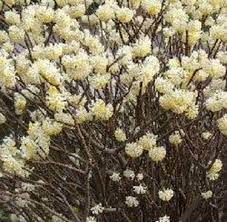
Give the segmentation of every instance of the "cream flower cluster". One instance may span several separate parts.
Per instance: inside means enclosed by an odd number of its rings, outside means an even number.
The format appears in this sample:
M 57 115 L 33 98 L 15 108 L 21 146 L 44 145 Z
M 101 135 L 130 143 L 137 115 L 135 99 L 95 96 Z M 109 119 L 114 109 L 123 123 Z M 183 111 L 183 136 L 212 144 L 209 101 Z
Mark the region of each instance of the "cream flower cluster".
M 121 128 L 117 128 L 114 133 L 116 140 L 120 142 L 123 142 L 127 139 L 125 133 Z
M 13 65 L 13 60 L 8 58 L 8 53 L 6 51 L 2 51 L 0 55 L 0 68 L 1 76 L 0 83 L 1 87 L 5 87 L 10 88 L 15 86 L 16 82 L 15 69 Z
M 138 141 L 136 142 L 131 143 L 127 143 L 125 149 L 126 154 L 132 158 L 136 158 L 142 155 L 143 151 L 148 151 L 148 156 L 155 162 L 159 162 L 163 160 L 165 158 L 166 154 L 166 148 L 162 146 L 159 146 L 155 143 L 157 143 L 157 136 L 151 133 L 148 133 L 141 137 L 140 137 Z
M 206 200 L 211 198 L 213 196 L 213 192 L 211 190 L 207 190 L 209 191 L 203 192 L 202 191 L 201 195 L 205 200 L 206 198 Z
M 156 146 L 157 135 L 155 135 L 152 133 L 148 133 L 143 136 L 139 138 L 138 144 L 142 146 L 144 150 L 148 150 L 148 151 Z
M 111 180 L 115 182 L 119 182 L 121 179 L 120 173 L 115 172 L 114 171 L 110 177 Z
M 219 159 L 215 159 L 215 160 L 211 167 L 207 173 L 207 177 L 211 180 L 215 180 L 218 179 L 219 175 L 219 173 L 222 169 L 223 164 L 221 160 Z
M 130 143 L 126 144 L 125 150 L 126 154 L 132 158 L 136 158 L 142 155 L 143 151 L 143 148 L 135 142 L 134 143 Z
M 147 190 L 147 187 L 146 186 L 142 186 L 141 184 L 137 186 L 133 186 L 133 191 L 138 194 L 145 194 Z
M 227 114 L 225 114 L 222 118 L 218 119 L 218 127 L 221 132 L 222 133 L 227 136 Z
M 24 171 L 25 163 L 23 159 L 20 154 L 19 150 L 17 149 L 16 144 L 12 137 L 7 137 L 3 139 L 3 143 L 1 145 L 0 155 L 2 163 L 2 166 L 3 170 L 4 170 L 11 173 L 20 175 L 21 176 L 28 176 L 29 173 L 25 170 Z
M 184 56 L 183 55 L 181 65 L 178 59 L 176 58 L 169 60 L 169 68 L 163 75 L 163 77 L 156 78 L 155 84 L 157 91 L 163 94 L 160 99 L 160 104 L 164 109 L 171 110 L 177 114 L 184 113 L 190 119 L 194 119 L 198 114 L 198 106 L 196 103 L 196 99 L 198 95 L 196 90 L 194 90 L 192 83 L 197 82 L 205 81 L 209 77 L 215 79 L 221 78 L 224 74 L 226 69 L 220 62 L 218 59 L 208 59 L 208 56 L 206 52 L 202 50 L 198 51 L 194 51 L 190 57 Z M 215 94 L 211 97 L 207 98 L 206 105 L 207 109 L 213 111 L 218 111 L 225 107 L 225 102 L 226 92 L 220 91 Z
M 181 135 L 179 131 L 175 131 L 174 133 L 169 136 L 169 139 L 170 143 L 176 146 L 180 144 L 181 142 L 182 144 L 182 140 Z
M 135 172 L 133 170 L 127 169 L 126 170 L 125 169 L 123 173 L 124 177 L 128 178 L 132 180 L 135 178 Z
M 136 197 L 131 196 L 127 196 L 125 202 L 128 207 L 137 207 L 139 204 L 139 202 Z
M 170 222 L 170 217 L 166 215 L 164 216 L 159 218 L 159 220 L 155 222 Z
M 91 111 L 95 118 L 95 119 L 100 120 L 106 120 L 110 119 L 113 113 L 113 108 L 111 104 L 108 104 L 106 105 L 103 100 L 99 99 L 99 100 L 95 102 L 92 106 Z
M 21 137 L 20 146 L 17 150 L 16 144 L 12 137 L 6 137 L 1 145 L 2 149 L 1 150 L 1 159 L 3 162 L 3 169 L 11 173 L 15 173 L 24 176 L 28 176 L 28 171 L 25 170 L 26 166 L 26 160 L 39 159 L 46 158 L 49 153 L 50 141 L 50 137 L 58 135 L 62 129 L 62 124 L 48 118 L 43 120 L 41 124 L 38 121 L 33 123 L 31 122 L 28 129 L 28 136 Z
M 0 115 L 0 125 L 6 122 L 6 118 L 1 112 Z
M 100 202 L 99 204 L 98 204 L 91 208 L 91 210 L 92 214 L 96 215 L 101 214 L 104 210 L 104 208 Z
M 162 189 L 164 190 L 160 190 L 158 193 L 159 197 L 162 201 L 167 201 L 167 202 L 171 200 L 174 195 L 174 191 L 171 189 Z
M 203 132 L 201 136 L 202 136 L 202 138 L 206 140 L 210 139 L 212 135 L 209 131 L 204 131 L 206 132 Z

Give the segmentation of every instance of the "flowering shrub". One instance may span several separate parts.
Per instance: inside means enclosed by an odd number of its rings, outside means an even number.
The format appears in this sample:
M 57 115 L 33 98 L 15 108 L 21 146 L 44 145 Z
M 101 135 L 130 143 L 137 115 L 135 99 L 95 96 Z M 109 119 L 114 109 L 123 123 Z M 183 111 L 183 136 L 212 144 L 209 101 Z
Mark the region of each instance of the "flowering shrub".
M 223 187 L 222 166 L 222 151 L 227 149 L 227 76 L 226 72 L 227 56 L 226 50 L 227 32 L 227 2 L 223 0 L 103 0 L 98 1 L 84 0 L 1 0 L 0 5 L 0 133 L 0 207 L 10 215 L 5 221 L 73 222 L 152 221 L 156 222 L 181 221 L 219 221 L 222 209 L 221 203 Z

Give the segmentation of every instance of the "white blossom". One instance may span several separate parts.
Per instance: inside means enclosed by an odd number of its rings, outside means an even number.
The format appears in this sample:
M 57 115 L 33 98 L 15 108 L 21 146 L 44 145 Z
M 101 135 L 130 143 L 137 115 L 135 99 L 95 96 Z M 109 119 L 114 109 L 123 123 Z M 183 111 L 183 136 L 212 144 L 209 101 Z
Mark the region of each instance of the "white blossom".
M 164 190 L 160 190 L 158 193 L 160 199 L 164 201 L 170 201 L 174 195 L 174 191 L 171 189 L 162 189 Z
M 96 215 L 101 214 L 104 210 L 105 209 L 100 202 L 99 204 L 98 204 L 91 208 L 91 210 L 92 214 Z
M 116 172 L 115 173 L 114 171 L 110 177 L 111 180 L 115 182 L 119 182 L 121 179 L 120 173 Z
M 211 190 L 207 190 L 209 191 L 203 192 L 202 191 L 201 195 L 204 199 L 208 199 L 212 197 L 213 196 L 213 192 Z
M 125 202 L 128 207 L 137 207 L 139 204 L 139 202 L 136 197 L 131 196 L 127 196 Z
M 135 186 L 133 186 L 133 191 L 138 194 L 145 194 L 147 190 L 147 187 L 140 184 L 141 185 Z

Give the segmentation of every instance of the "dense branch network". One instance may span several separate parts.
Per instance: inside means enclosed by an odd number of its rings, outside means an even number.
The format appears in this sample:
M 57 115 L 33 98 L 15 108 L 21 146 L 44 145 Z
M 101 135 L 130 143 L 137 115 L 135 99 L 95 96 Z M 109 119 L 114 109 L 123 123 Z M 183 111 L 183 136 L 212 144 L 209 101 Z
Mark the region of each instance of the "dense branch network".
M 7 221 L 73 222 L 152 221 L 156 222 L 181 221 L 218 221 L 221 217 L 224 184 L 221 173 L 222 165 L 221 157 L 227 145 L 227 93 L 226 14 L 227 6 L 225 0 L 108 0 L 104 1 L 78 0 L 2 0 L 0 4 L 0 143 L 0 206 L 4 211 L 1 219 Z

